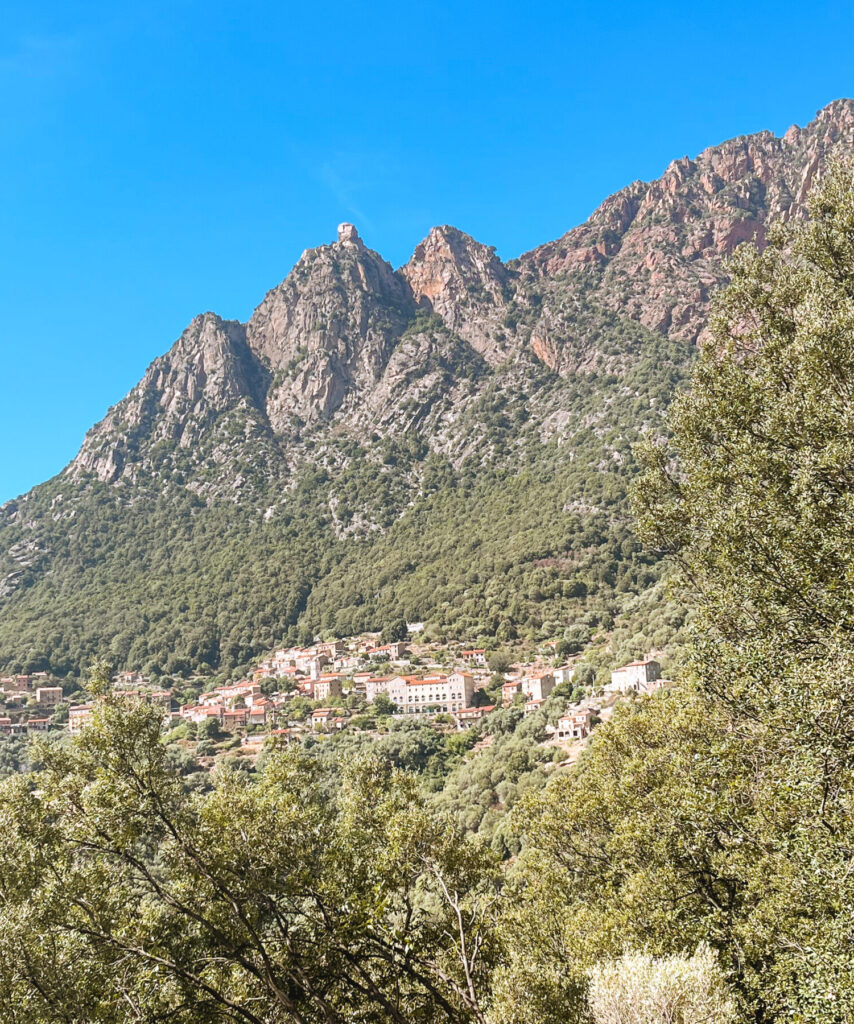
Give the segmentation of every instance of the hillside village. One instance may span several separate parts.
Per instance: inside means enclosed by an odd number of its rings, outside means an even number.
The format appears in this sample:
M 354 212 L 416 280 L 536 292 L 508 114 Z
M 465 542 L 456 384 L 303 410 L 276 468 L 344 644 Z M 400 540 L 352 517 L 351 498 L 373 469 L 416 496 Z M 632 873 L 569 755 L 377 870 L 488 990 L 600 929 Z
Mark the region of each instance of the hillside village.
M 380 643 L 377 633 L 317 642 L 309 646 L 280 648 L 256 664 L 246 678 L 211 685 L 211 680 L 172 681 L 168 688 L 130 670 L 112 678 L 112 693 L 141 698 L 162 708 L 165 730 L 187 725 L 198 736 L 231 735 L 256 754 L 269 739 L 286 744 L 345 730 L 369 732 L 386 720 L 431 722 L 446 730 L 467 731 L 496 711 L 517 706 L 526 717 L 541 710 L 551 697 L 562 699 L 545 727 L 546 742 L 569 749 L 588 737 L 596 723 L 608 718 L 615 703 L 631 695 L 648 694 L 665 684 L 659 663 L 650 657 L 613 670 L 609 684 L 581 685 L 576 678 L 577 658 L 562 662 L 548 644 L 532 659 L 512 662 L 507 655 L 459 645 L 417 642 L 417 632 L 411 639 Z M 0 719 L 0 737 L 22 737 L 50 731 L 78 734 L 92 717 L 93 704 L 72 680 L 56 680 L 43 673 L 0 677 L 4 709 Z

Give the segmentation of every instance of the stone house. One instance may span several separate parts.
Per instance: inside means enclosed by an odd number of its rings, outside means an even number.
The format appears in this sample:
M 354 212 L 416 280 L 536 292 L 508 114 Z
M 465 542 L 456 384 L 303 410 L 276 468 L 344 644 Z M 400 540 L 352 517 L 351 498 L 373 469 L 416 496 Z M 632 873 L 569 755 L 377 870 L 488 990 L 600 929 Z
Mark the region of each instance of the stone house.
M 555 736 L 559 739 L 568 740 L 576 740 L 585 738 L 590 734 L 593 714 L 591 708 L 580 707 L 569 711 L 558 719 Z
M 542 701 L 551 693 L 555 685 L 554 677 L 551 671 L 546 671 L 533 674 L 522 679 L 522 691 L 529 700 L 533 700 Z
M 495 705 L 488 705 L 480 707 L 467 707 L 459 710 L 453 714 L 460 728 L 467 729 L 481 720 L 495 709 Z
M 62 702 L 63 692 L 61 687 L 39 687 L 36 691 L 36 697 L 37 703 L 43 706 L 55 706 Z
M 340 675 L 331 674 L 329 675 L 324 675 L 314 682 L 314 699 L 327 701 L 331 697 L 340 697 L 342 694 L 342 683 Z
M 649 692 L 655 688 L 650 685 L 660 679 L 661 673 L 659 662 L 649 659 L 632 662 L 611 673 L 611 682 L 604 687 L 605 693 L 619 693 L 626 694 L 632 692 L 638 693 Z
M 522 681 L 519 679 L 513 679 L 505 682 L 502 686 L 502 705 L 506 707 L 510 706 L 513 702 L 516 695 L 522 693 Z

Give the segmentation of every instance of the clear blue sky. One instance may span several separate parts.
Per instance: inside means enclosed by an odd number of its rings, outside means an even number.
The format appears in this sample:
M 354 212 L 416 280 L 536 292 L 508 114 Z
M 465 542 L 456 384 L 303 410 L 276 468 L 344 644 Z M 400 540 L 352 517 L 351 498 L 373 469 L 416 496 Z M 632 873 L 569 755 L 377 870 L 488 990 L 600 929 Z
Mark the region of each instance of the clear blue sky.
M 741 133 L 805 123 L 831 99 L 854 94 L 854 7 L 849 3 L 612 3 L 532 2 L 423 3 L 151 0 L 135 5 L 67 0 L 3 0 L 0 42 L 0 312 L 2 316 L 0 502 L 55 474 L 73 456 L 87 428 L 134 385 L 152 359 L 166 350 L 195 313 L 210 309 L 243 320 L 306 248 L 331 240 L 339 220 L 354 220 L 367 243 L 399 266 L 434 223 L 453 223 L 510 258 L 580 223 L 603 198 L 632 180 L 659 176 L 671 159 Z

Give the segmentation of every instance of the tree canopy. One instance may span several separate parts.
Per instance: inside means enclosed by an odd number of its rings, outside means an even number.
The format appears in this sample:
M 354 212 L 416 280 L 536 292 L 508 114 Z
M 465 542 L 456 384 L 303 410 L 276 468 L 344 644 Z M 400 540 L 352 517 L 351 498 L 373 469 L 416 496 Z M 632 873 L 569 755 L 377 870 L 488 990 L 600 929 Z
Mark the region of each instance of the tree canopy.
M 107 697 L 100 700 L 93 723 L 67 748 L 44 742 L 36 752 L 41 766 L 33 776 L 7 779 L 0 790 L 4 869 L 0 883 L 0 1020 L 109 1022 L 150 1020 L 271 1022 L 428 1021 L 482 1021 L 483 980 L 495 953 L 485 920 L 496 895 L 494 860 L 426 811 L 410 775 L 387 768 L 377 757 L 363 756 L 340 772 L 307 754 L 282 751 L 268 758 L 261 777 L 249 781 L 243 772 L 219 771 L 209 794 L 189 794 L 164 755 L 158 713 L 141 703 Z

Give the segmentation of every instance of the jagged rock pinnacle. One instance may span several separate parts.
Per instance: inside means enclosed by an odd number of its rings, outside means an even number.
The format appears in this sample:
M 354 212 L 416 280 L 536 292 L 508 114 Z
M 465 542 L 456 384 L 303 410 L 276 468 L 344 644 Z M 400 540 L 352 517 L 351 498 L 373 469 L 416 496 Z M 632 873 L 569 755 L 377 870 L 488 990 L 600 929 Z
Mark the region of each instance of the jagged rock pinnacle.
M 363 243 L 355 226 L 350 223 L 344 222 L 338 225 L 337 233 L 339 242 L 347 242 L 359 245 Z

